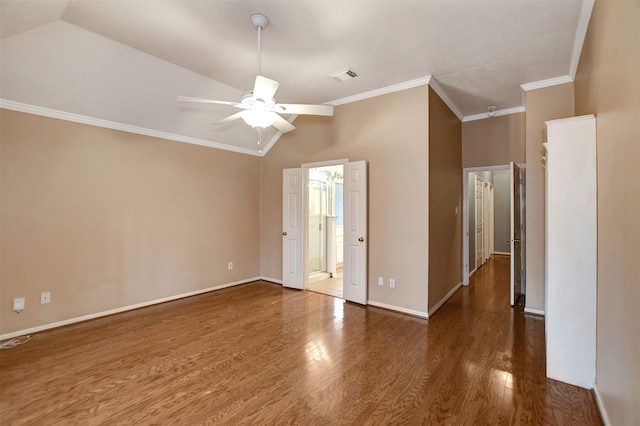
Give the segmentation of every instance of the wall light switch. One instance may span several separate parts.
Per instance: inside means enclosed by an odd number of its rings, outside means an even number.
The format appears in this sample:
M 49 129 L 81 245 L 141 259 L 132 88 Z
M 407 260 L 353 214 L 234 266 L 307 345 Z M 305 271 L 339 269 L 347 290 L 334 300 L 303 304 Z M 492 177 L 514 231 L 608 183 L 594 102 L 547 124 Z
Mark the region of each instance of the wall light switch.
M 42 292 L 41 295 L 41 304 L 49 304 L 51 301 L 51 292 Z
M 378 284 L 379 286 L 383 286 L 384 284 L 384 278 L 382 277 L 378 277 Z
M 233 268 L 233 262 L 228 262 L 228 270 L 232 270 Z
M 391 288 L 395 288 L 395 279 L 390 279 L 389 282 L 389 287 Z

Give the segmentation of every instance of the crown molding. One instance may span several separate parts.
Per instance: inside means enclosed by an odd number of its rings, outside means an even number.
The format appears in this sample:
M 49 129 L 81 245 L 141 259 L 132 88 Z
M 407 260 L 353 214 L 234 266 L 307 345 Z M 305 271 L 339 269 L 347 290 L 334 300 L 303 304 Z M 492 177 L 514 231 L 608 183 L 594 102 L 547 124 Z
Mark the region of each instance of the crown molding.
M 432 77 L 429 83 L 430 86 L 438 95 L 456 116 L 459 120 L 463 121 L 464 116 L 459 109 L 448 96 L 435 77 Z
M 528 91 L 564 84 L 574 82 L 573 78 L 568 75 L 556 77 L 544 80 L 533 82 L 523 84 L 520 86 L 523 91 Z
M 52 118 L 67 121 L 99 127 L 131 133 L 191 144 L 256 156 L 264 155 L 257 151 L 214 142 L 202 139 L 169 133 L 131 125 L 76 114 L 57 110 L 49 108 L 36 106 L 0 98 L 0 108 Z M 281 134 L 279 131 L 269 143 L 270 148 Z
M 569 75 L 573 81 L 575 78 L 581 54 L 589 23 L 592 13 L 595 1 L 596 0 L 584 0 L 581 8 L 575 35 L 570 65 Z
M 392 93 L 407 89 L 430 84 L 432 77 L 429 75 L 420 78 L 388 86 L 373 90 L 350 96 L 331 101 L 326 103 L 327 105 L 338 106 L 383 95 Z
M 499 110 L 494 111 L 493 117 L 490 117 L 488 113 L 484 113 L 465 116 L 462 120 L 462 122 L 466 122 L 497 117 L 507 115 L 525 112 L 526 110 L 524 106 L 515 107 Z
M 453 102 L 446 93 L 435 78 L 434 76 L 429 75 L 420 78 L 389 86 L 350 96 L 327 102 L 328 105 L 338 106 L 358 101 L 388 94 L 424 85 L 429 85 L 451 110 L 462 122 L 463 116 L 458 107 Z

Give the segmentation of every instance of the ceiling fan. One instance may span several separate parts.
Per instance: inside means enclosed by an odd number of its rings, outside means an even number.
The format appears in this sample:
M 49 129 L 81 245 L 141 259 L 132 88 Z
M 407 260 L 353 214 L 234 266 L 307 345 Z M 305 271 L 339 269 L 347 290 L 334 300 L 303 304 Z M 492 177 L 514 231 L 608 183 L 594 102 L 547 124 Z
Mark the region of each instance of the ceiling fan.
M 279 114 L 314 115 L 333 116 L 334 107 L 329 105 L 291 104 L 276 103 L 274 95 L 279 85 L 277 81 L 261 76 L 261 33 L 270 21 L 264 14 L 253 14 L 249 19 L 258 33 L 257 66 L 257 73 L 253 90 L 245 93 L 240 102 L 233 102 L 181 96 L 177 98 L 178 101 L 195 102 L 229 105 L 242 110 L 221 120 L 220 123 L 232 121 L 240 118 L 259 132 L 270 126 L 274 126 L 279 132 L 286 133 L 296 128 Z

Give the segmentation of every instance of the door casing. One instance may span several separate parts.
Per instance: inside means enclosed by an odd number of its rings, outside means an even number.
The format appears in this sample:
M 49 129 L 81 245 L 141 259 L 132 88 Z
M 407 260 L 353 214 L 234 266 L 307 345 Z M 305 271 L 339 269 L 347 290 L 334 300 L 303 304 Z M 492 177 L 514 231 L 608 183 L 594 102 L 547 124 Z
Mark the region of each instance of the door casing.
M 309 211 L 309 195 L 308 186 L 310 169 L 329 166 L 342 165 L 346 171 L 349 164 L 349 159 L 340 159 L 327 161 L 310 163 L 305 163 L 301 165 L 302 177 L 302 197 L 301 220 L 303 225 L 302 230 L 302 243 L 301 247 L 302 269 L 302 280 L 301 289 L 308 289 L 308 252 L 309 248 L 308 233 L 307 234 Z M 361 304 L 367 304 L 366 286 L 368 286 L 368 280 L 366 276 L 366 262 L 365 264 L 364 282 L 365 288 L 365 297 L 355 301 Z M 366 248 L 368 244 L 366 232 L 366 222 L 365 224 L 364 234 L 365 260 L 366 261 Z M 283 244 L 283 278 L 286 267 L 284 255 L 285 249 Z M 346 253 L 342 262 L 347 262 Z M 343 280 L 343 286 L 345 286 L 346 276 Z M 343 250 L 348 246 L 345 244 Z M 366 211 L 365 213 L 365 222 L 366 220 Z M 347 184 L 345 181 L 345 189 Z

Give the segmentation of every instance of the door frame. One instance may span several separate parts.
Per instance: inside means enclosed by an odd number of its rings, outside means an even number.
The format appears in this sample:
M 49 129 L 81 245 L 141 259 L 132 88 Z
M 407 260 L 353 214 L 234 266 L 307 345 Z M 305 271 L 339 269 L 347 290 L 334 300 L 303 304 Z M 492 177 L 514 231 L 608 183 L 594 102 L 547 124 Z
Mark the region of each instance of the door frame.
M 463 168 L 462 173 L 463 192 L 462 215 L 462 241 L 462 285 L 467 286 L 469 285 L 469 276 L 470 274 L 468 258 L 469 246 L 469 222 L 468 183 L 469 173 L 472 173 L 488 171 L 494 171 L 509 170 L 511 165 L 507 164 L 505 165 L 475 167 L 471 167 Z
M 340 159 L 309 163 L 304 163 L 301 165 L 302 171 L 303 199 L 302 220 L 303 228 L 302 261 L 303 283 L 303 289 L 308 290 L 308 281 L 309 277 L 308 270 L 309 241 L 308 237 L 309 207 L 309 193 L 308 189 L 309 179 L 309 170 L 315 168 L 340 165 L 344 166 L 349 163 L 349 158 L 345 159 Z
M 465 287 L 469 285 L 469 276 L 470 274 L 468 261 L 469 243 L 469 224 L 468 183 L 469 173 L 475 173 L 477 172 L 511 170 L 510 163 L 505 165 L 474 167 L 463 168 L 462 174 L 463 182 L 463 197 L 462 237 L 463 241 L 462 246 L 462 283 Z M 522 215 L 520 220 L 524 223 L 526 215 L 526 165 L 522 163 L 518 163 L 514 162 L 520 169 L 522 173 L 521 175 L 520 200 L 514 201 L 520 203 Z M 521 265 L 522 271 L 526 270 L 525 256 L 526 250 L 526 230 L 523 230 L 521 237 L 522 261 Z M 526 294 L 526 282 L 523 275 L 522 282 L 522 292 Z

